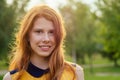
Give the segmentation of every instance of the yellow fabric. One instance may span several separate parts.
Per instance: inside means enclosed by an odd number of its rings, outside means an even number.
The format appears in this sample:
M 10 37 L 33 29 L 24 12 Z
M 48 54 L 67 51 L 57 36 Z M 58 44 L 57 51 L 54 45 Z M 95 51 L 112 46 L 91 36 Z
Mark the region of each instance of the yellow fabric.
M 32 76 L 27 72 L 25 71 L 24 70 L 20 80 L 47 80 L 46 77 L 50 74 L 48 73 L 38 78 Z M 73 70 L 71 70 L 68 68 L 66 68 L 63 72 L 61 79 L 62 80 L 73 80 L 74 75 L 72 71 Z M 18 73 L 18 72 L 12 75 L 12 80 L 16 80 L 13 78 L 16 77 Z M 74 80 L 76 80 L 75 78 Z

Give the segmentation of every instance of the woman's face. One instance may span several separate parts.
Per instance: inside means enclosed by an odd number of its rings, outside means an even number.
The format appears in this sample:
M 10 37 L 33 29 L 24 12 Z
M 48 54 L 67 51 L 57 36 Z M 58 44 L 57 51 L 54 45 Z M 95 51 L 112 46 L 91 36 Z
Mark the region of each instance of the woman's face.
M 54 49 L 56 45 L 55 39 L 55 35 L 54 32 L 55 32 L 53 23 L 51 22 L 53 21 L 50 21 L 43 17 L 39 17 L 41 18 L 36 19 L 33 25 L 33 27 L 29 33 L 29 39 L 30 45 L 32 49 L 33 53 L 32 55 L 36 55 L 42 57 L 48 57 Z

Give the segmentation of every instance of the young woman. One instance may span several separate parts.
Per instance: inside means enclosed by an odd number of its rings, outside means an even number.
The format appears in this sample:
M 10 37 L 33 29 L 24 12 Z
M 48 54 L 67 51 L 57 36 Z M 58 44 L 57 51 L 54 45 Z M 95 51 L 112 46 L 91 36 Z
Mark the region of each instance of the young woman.
M 73 64 L 68 62 L 64 60 L 64 54 L 63 43 L 65 36 L 65 32 L 61 15 L 58 13 L 53 9 L 46 5 L 40 5 L 34 7 L 26 14 L 21 23 L 19 30 L 16 35 L 16 39 L 15 44 L 13 48 L 13 54 L 9 68 L 10 72 L 9 72 L 5 75 L 3 80 L 84 80 L 84 76 L 83 71 L 81 67 L 77 65 L 73 65 Z

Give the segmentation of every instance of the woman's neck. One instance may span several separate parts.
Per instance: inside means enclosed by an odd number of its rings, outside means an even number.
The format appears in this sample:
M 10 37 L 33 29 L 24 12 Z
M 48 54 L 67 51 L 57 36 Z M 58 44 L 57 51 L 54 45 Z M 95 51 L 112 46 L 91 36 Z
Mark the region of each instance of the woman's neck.
M 48 64 L 48 60 L 49 59 L 38 56 L 32 55 L 31 59 L 30 60 L 32 64 L 39 68 L 43 69 L 47 69 L 49 67 Z

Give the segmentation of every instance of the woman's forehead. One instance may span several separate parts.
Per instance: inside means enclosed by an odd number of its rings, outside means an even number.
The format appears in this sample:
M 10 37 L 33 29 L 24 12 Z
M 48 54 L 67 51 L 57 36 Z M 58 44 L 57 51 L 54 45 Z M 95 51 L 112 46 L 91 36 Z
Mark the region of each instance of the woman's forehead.
M 34 22 L 33 27 L 36 28 L 48 28 L 52 30 L 54 30 L 54 26 L 53 22 L 43 17 L 41 17 L 37 18 Z

